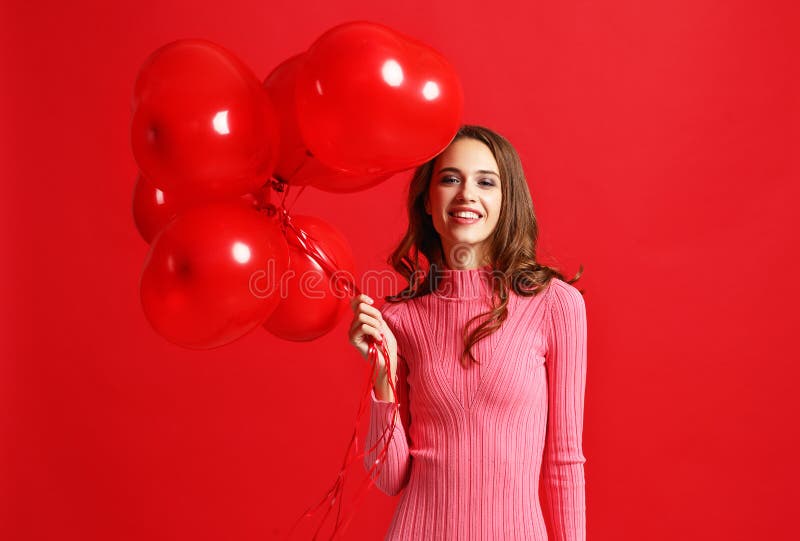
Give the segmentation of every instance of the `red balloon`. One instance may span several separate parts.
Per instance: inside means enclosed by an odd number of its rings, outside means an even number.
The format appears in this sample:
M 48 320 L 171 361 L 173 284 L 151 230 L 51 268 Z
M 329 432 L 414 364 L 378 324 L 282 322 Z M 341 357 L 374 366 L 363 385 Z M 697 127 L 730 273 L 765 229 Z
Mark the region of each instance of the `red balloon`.
M 324 191 L 335 193 L 349 193 L 367 189 L 381 183 L 391 177 L 395 173 L 367 174 L 356 174 L 330 168 L 322 164 L 314 158 L 310 158 L 295 174 L 292 178 L 292 183 L 307 184 Z
M 133 100 L 134 111 L 131 127 L 131 141 L 133 153 L 141 171 L 154 185 L 165 191 L 186 192 L 195 196 L 221 198 L 255 191 L 271 177 L 277 160 L 279 137 L 277 117 L 268 95 L 253 72 L 233 54 L 211 41 L 181 40 L 165 45 L 153 53 L 141 67 L 135 84 Z
M 179 213 L 182 207 L 181 200 L 157 188 L 140 174 L 136 178 L 134 186 L 132 211 L 135 224 L 140 236 L 149 244 L 160 230 Z
M 291 184 L 300 185 L 305 183 L 292 175 L 310 158 L 297 126 L 295 99 L 295 84 L 297 71 L 304 61 L 305 53 L 301 53 L 293 56 L 283 62 L 272 71 L 264 81 L 263 86 L 274 104 L 278 119 L 280 132 L 280 148 L 275 172 L 275 176 L 286 181 L 292 180 Z
M 205 201 L 183 198 L 170 192 L 166 192 L 156 187 L 139 173 L 134 184 L 132 212 L 135 225 L 141 237 L 149 244 L 158 232 L 162 230 L 170 221 L 187 207 L 210 203 Z M 257 210 L 264 207 L 270 203 L 271 191 L 268 186 L 255 193 L 249 193 L 239 196 L 242 202 Z
M 359 21 L 339 25 L 322 34 L 311 46 L 298 70 L 295 90 L 298 126 L 306 146 L 317 159 L 327 166 L 355 173 L 377 174 L 403 170 L 419 165 L 443 151 L 454 137 L 461 124 L 463 105 L 463 90 L 454 69 L 440 53 L 423 43 L 380 24 Z
M 192 349 L 210 349 L 230 343 L 262 324 L 277 306 L 280 300 L 278 285 L 288 266 L 288 246 L 277 222 L 239 202 L 219 202 L 190 208 L 181 213 L 155 237 L 145 260 L 140 281 L 140 295 L 145 316 L 158 333 L 175 344 Z
M 292 223 L 306 231 L 335 262 L 339 269 L 333 277 L 329 276 L 317 262 L 298 246 L 290 242 L 289 271 L 285 283 L 281 285 L 281 300 L 279 305 L 263 325 L 266 330 L 283 339 L 294 341 L 309 341 L 324 335 L 334 328 L 343 315 L 349 308 L 349 296 L 339 280 L 346 279 L 355 280 L 355 265 L 351 249 L 345 238 L 334 228 L 319 218 L 299 215 L 291 217 Z
M 297 124 L 295 88 L 297 73 L 305 60 L 306 54 L 302 53 L 293 56 L 283 62 L 270 73 L 263 84 L 276 108 L 279 120 L 281 139 L 278 161 L 274 175 L 294 186 L 311 185 L 324 191 L 338 193 L 348 193 L 362 190 L 375 185 L 389 178 L 391 174 L 379 174 L 362 175 L 331 168 L 321 163 L 308 151 L 302 138 Z

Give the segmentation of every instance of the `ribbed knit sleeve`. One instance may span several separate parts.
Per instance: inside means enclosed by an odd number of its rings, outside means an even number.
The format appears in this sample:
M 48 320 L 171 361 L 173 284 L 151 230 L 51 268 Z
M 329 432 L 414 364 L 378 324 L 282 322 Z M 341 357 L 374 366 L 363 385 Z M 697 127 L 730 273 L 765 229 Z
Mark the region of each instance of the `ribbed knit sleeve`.
M 386 494 L 392 496 L 397 495 L 408 483 L 411 459 L 405 427 L 398 409 L 394 430 L 384 463 L 377 466 L 376 470 L 375 485 Z M 373 389 L 370 394 L 371 398 L 369 426 L 366 434 L 364 465 L 368 471 L 376 461 L 378 454 L 385 444 L 383 437 L 388 438 L 395 403 L 377 399 Z M 408 396 L 406 379 L 402 356 L 398 353 L 398 363 L 396 387 L 397 399 L 401 407 Z M 383 307 L 382 316 L 400 344 L 400 329 L 396 313 L 396 305 Z M 373 446 L 377 447 L 370 452 L 369 449 Z
M 584 456 L 582 449 L 582 435 L 587 354 L 587 322 L 585 304 L 581 294 L 574 286 L 552 279 L 548 289 L 549 327 L 546 358 L 548 397 L 548 412 L 546 437 L 541 474 L 547 518 L 551 529 L 551 541 L 582 541 L 586 539 Z

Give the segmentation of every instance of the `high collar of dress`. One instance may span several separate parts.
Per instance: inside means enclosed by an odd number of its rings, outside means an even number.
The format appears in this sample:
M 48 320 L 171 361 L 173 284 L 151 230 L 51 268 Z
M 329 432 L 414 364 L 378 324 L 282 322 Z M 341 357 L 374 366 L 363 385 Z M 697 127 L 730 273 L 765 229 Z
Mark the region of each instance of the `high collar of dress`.
M 445 267 L 436 267 L 432 271 L 438 282 L 433 294 L 444 299 L 456 300 L 485 298 L 491 296 L 493 269 L 492 265 L 485 265 L 481 267 L 466 269 L 453 269 Z

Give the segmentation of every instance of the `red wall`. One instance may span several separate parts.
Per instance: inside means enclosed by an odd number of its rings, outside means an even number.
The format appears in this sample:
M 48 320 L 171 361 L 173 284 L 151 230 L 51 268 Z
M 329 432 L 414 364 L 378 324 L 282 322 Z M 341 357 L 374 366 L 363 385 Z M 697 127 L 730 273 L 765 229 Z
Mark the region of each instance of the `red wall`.
M 202 36 L 232 49 L 262 77 L 285 58 L 306 48 L 324 30 L 346 20 L 365 19 L 387 24 L 437 48 L 454 62 L 465 88 L 467 122 L 485 124 L 508 136 L 523 157 L 543 235 L 541 256 L 571 276 L 582 262 L 589 323 L 589 362 L 584 439 L 590 540 L 790 539 L 798 476 L 797 308 L 798 227 L 790 212 L 798 198 L 798 9 L 794 2 L 683 0 L 667 2 L 398 2 L 229 2 L 3 2 L 0 18 L 1 91 L 2 357 L 0 380 L 1 538 L 19 540 L 275 540 L 305 508 L 319 500 L 334 480 L 350 435 L 367 366 L 346 340 L 348 321 L 311 344 L 288 344 L 259 331 L 216 351 L 194 352 L 173 346 L 151 330 L 139 306 L 137 281 L 148 246 L 138 237 L 129 211 L 136 167 L 129 147 L 130 95 L 138 68 L 150 52 L 173 39 Z M 355 252 L 359 271 L 386 268 L 384 259 L 403 231 L 405 175 L 398 175 L 376 188 L 346 196 L 306 189 L 293 210 L 325 218 L 346 234 Z M 374 490 L 350 529 L 352 539 L 380 539 L 397 501 Z

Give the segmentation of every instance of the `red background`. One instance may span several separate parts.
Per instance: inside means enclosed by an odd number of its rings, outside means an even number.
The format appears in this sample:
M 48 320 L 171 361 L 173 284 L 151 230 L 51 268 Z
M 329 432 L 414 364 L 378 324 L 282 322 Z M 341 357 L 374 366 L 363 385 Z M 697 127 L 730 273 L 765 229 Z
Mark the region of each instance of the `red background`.
M 794 2 L 682 0 L 666 2 L 392 2 L 229 2 L 3 2 L 0 32 L 2 68 L 2 318 L 0 539 L 228 540 L 277 539 L 306 507 L 319 500 L 335 479 L 352 427 L 367 367 L 346 339 L 348 320 L 312 344 L 285 343 L 259 330 L 217 351 L 193 352 L 171 345 L 150 329 L 139 305 L 137 281 L 148 248 L 135 231 L 129 207 L 136 170 L 129 145 L 130 97 L 137 70 L 150 52 L 176 38 L 201 37 L 216 41 L 240 56 L 261 77 L 333 25 L 356 18 L 381 22 L 434 46 L 453 62 L 465 86 L 467 122 L 484 124 L 507 136 L 522 155 L 543 235 L 540 257 L 572 276 L 582 262 L 589 324 L 589 360 L 584 439 L 590 540 L 791 539 L 798 481 L 797 300 L 798 227 L 791 213 L 798 190 L 798 9 Z M 385 258 L 404 230 L 405 175 L 358 194 L 334 195 L 307 188 L 293 210 L 318 216 L 338 227 L 352 243 L 359 270 L 386 269 Z M 381 539 L 397 501 L 374 489 L 350 529 L 350 539 Z

